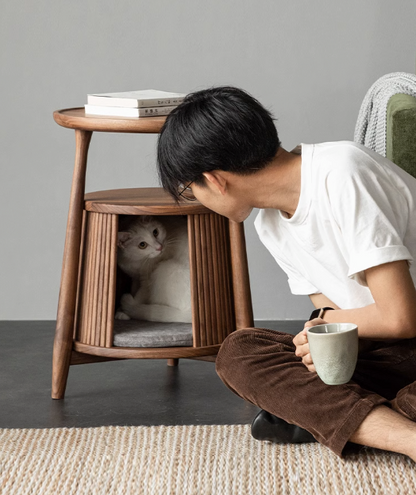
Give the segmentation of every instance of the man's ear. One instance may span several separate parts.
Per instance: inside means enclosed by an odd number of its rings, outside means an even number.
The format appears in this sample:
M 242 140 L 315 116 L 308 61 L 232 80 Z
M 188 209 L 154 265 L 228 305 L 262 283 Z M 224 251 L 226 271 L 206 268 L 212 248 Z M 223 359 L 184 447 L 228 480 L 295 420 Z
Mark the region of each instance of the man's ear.
M 217 170 L 213 170 L 215 171 L 207 172 L 203 172 L 203 175 L 207 181 L 208 181 L 219 191 L 221 195 L 225 194 L 227 190 L 227 182 L 226 178 L 222 172 L 223 171 Z

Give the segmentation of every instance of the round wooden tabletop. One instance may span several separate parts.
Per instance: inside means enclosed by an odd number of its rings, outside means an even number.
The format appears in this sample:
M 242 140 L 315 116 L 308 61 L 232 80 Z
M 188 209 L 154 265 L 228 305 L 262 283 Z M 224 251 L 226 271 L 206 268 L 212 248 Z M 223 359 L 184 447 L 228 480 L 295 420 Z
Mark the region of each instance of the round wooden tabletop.
M 133 117 L 118 117 L 106 116 L 86 115 L 83 107 L 81 108 L 74 108 L 58 110 L 53 113 L 54 120 L 61 126 L 73 129 L 89 131 L 112 132 L 139 133 L 159 133 L 167 117 L 143 117 L 139 118 Z

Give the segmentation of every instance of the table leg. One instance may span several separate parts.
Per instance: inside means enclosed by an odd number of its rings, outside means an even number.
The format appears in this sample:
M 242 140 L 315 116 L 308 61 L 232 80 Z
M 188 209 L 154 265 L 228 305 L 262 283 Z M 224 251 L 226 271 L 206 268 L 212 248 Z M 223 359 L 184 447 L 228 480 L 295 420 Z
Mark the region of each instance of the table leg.
M 56 329 L 53 352 L 52 385 L 52 398 L 61 400 L 64 396 L 69 368 L 72 349 L 78 272 L 80 249 L 83 205 L 85 190 L 85 182 L 88 150 L 92 131 L 75 130 L 76 142 L 76 153 L 70 200 L 62 270 Z
M 235 222 L 231 220 L 229 222 L 232 274 L 236 323 L 236 328 L 240 329 L 254 326 L 251 294 L 249 278 L 248 265 L 244 229 L 244 224 Z

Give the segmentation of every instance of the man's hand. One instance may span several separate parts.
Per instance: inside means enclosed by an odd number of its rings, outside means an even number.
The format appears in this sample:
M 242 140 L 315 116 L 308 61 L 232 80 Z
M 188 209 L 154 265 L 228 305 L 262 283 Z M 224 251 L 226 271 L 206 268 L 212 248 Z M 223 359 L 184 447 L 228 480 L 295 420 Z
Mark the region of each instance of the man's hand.
M 325 317 L 328 323 L 334 323 L 347 322 L 357 324 L 359 337 L 363 339 L 379 340 L 384 339 L 407 339 L 416 338 L 416 287 L 410 274 L 407 260 L 402 260 L 383 264 L 365 270 L 365 277 L 375 303 L 360 308 L 340 309 L 331 304 L 329 300 L 320 294 L 310 296 L 315 307 L 332 306 L 335 311 L 326 311 Z
M 307 335 L 307 328 L 318 325 L 328 323 L 324 320 L 319 318 L 314 319 L 306 322 L 302 331 L 294 337 L 293 342 L 296 347 L 296 351 L 295 352 L 296 356 L 301 357 L 303 364 L 307 367 L 310 372 L 316 372 L 316 370 L 312 360 L 309 348 L 308 340 Z

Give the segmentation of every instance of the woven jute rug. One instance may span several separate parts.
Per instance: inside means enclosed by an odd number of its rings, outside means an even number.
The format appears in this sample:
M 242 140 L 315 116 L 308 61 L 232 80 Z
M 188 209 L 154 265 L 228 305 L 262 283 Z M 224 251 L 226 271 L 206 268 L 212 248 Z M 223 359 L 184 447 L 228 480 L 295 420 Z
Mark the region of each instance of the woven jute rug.
M 416 471 L 414 462 L 403 456 L 367 449 L 341 460 L 327 449 L 317 444 L 291 445 L 275 445 L 254 440 L 250 435 L 248 424 L 227 426 L 182 426 L 39 429 L 0 429 L 0 493 L 9 495 L 68 495 L 148 494 L 161 495 L 213 495 L 274 495 L 388 494 L 407 495 L 416 493 Z

